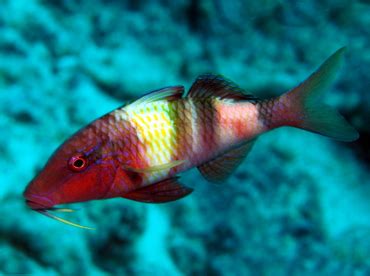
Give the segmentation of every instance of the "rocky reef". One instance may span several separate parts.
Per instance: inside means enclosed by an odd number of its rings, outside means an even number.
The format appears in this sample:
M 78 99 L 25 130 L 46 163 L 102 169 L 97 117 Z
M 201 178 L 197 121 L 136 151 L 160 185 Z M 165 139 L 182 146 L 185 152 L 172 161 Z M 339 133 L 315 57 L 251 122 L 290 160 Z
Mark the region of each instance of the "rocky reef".
M 368 198 L 370 194 L 370 127 L 370 77 L 370 1 L 282 1 L 274 0 L 252 1 L 186 0 L 172 1 L 112 1 L 108 0 L 74 1 L 48 1 L 2 0 L 0 4 L 0 149 L 0 217 L 0 274 L 63 274 L 168 275 L 370 275 L 370 206 Z M 96 231 L 84 231 L 54 221 L 29 210 L 24 203 L 22 193 L 26 185 L 43 166 L 53 151 L 74 132 L 94 119 L 151 90 L 170 85 L 184 84 L 188 88 L 197 75 L 208 71 L 223 74 L 260 98 L 280 95 L 303 80 L 334 51 L 344 45 L 348 47 L 345 63 L 333 87 L 325 94 L 325 101 L 337 108 L 360 132 L 360 139 L 352 143 L 342 143 L 296 129 L 282 128 L 261 136 L 247 159 L 225 184 L 219 185 L 209 184 L 195 169 L 181 175 L 181 182 L 194 188 L 196 192 L 184 199 L 166 204 L 152 205 L 117 199 L 76 204 L 73 218 L 83 224 L 96 227 Z

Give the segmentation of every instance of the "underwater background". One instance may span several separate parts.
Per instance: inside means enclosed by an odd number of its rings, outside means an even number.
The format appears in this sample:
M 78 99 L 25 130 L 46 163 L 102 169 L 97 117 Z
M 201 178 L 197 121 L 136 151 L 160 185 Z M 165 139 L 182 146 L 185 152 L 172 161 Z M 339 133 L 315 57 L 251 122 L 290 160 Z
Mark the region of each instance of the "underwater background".
M 61 1 L 0 0 L 0 233 L 0 274 L 136 275 L 370 275 L 370 76 L 370 1 L 346 1 L 320 0 L 286 1 L 272 0 L 250 1 L 193 0 L 129 1 L 97 0 Z M 361 138 L 355 142 L 343 143 L 297 129 L 281 128 L 261 136 L 248 157 L 226 183 L 219 185 L 208 183 L 195 168 L 181 175 L 181 182 L 196 189 L 189 197 L 167 204 L 145 204 L 123 199 L 96 201 L 72 205 L 78 212 L 64 216 L 81 224 L 96 227 L 95 231 L 82 230 L 57 222 L 28 209 L 22 195 L 27 184 L 43 166 L 55 149 L 74 132 L 94 119 L 151 90 L 165 86 L 183 84 L 187 89 L 199 74 L 210 72 L 223 74 L 258 97 L 265 98 L 279 95 L 296 85 L 314 71 L 329 55 L 342 46 L 348 46 L 344 64 L 335 83 L 325 95 L 325 101 L 339 110 L 360 132 Z

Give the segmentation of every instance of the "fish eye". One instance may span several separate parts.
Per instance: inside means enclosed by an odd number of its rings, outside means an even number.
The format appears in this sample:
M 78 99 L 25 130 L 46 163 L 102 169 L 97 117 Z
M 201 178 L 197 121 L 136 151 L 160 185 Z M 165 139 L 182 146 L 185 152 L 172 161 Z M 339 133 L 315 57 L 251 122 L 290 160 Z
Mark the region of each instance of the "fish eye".
M 83 170 L 87 167 L 88 163 L 88 161 L 86 157 L 82 155 L 78 155 L 71 157 L 68 163 L 70 169 L 74 171 L 79 172 Z

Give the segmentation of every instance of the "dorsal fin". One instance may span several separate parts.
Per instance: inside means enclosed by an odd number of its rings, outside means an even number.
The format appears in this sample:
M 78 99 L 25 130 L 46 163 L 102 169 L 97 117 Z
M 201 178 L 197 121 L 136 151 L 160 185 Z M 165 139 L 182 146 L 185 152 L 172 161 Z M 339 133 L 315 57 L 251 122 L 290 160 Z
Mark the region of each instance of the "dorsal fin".
M 202 99 L 206 98 L 217 97 L 220 99 L 228 99 L 250 101 L 256 101 L 258 100 L 255 96 L 248 94 L 242 89 L 233 82 L 224 78 L 223 76 L 219 75 L 208 74 L 204 74 L 199 76 L 193 84 L 188 93 L 187 97 Z
M 226 180 L 230 175 L 242 162 L 251 150 L 254 143 L 255 139 L 248 142 L 210 161 L 198 167 L 198 168 L 201 173 L 207 180 L 211 182 L 220 183 Z
M 184 91 L 184 87 L 182 86 L 168 86 L 170 87 L 166 87 L 156 90 L 152 91 L 143 96 L 130 104 L 132 106 L 139 105 L 145 103 L 149 103 L 161 100 L 166 100 L 170 101 L 182 98 Z

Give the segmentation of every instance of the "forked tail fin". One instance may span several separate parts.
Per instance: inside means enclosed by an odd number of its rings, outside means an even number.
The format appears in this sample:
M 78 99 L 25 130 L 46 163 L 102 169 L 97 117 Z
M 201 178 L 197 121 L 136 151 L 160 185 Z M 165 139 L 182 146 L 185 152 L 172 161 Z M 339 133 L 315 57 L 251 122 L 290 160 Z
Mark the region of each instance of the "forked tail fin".
M 358 132 L 333 108 L 321 102 L 322 93 L 327 89 L 334 79 L 337 71 L 342 63 L 345 47 L 338 50 L 333 54 L 307 79 L 299 85 L 280 97 L 274 100 L 273 109 L 279 114 L 273 119 L 275 127 L 284 125 L 288 125 L 304 129 L 313 132 L 321 134 L 340 141 L 355 141 L 359 136 Z

